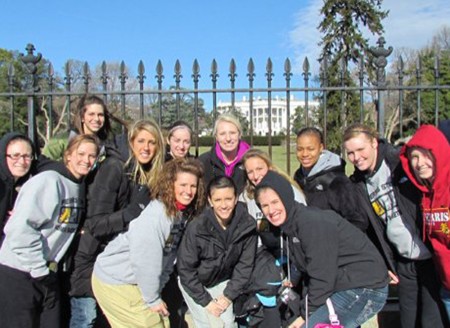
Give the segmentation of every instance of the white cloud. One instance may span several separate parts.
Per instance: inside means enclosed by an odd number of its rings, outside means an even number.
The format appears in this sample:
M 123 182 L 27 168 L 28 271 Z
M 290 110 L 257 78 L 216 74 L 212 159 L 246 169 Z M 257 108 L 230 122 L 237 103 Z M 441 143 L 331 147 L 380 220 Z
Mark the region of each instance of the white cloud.
M 385 0 L 382 7 L 390 11 L 388 16 L 383 22 L 385 29 L 385 38 L 388 45 L 392 45 L 395 48 L 405 47 L 415 49 L 419 49 L 427 45 L 437 31 L 443 26 L 449 23 L 450 11 L 450 7 L 447 0 L 429 0 L 425 1 L 421 0 Z
M 388 17 L 382 22 L 385 30 L 384 36 L 386 40 L 386 46 L 392 46 L 397 49 L 405 47 L 415 49 L 419 49 L 427 45 L 431 40 L 434 34 L 444 25 L 449 25 L 450 7 L 447 0 L 383 0 L 382 9 L 390 11 Z M 302 8 L 294 17 L 293 27 L 290 32 L 290 40 L 294 55 L 294 69 L 297 73 L 302 72 L 302 64 L 305 56 L 307 56 L 314 72 L 318 71 L 318 64 L 316 60 L 320 53 L 319 43 L 321 36 L 317 28 L 321 20 L 320 11 L 324 0 L 309 0 L 305 7 Z M 371 44 L 375 45 L 376 37 L 368 36 Z

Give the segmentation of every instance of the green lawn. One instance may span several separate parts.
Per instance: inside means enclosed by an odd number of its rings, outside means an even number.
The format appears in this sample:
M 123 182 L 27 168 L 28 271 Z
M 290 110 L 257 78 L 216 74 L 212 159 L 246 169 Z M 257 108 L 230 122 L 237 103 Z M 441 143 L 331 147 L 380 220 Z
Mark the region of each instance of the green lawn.
M 279 168 L 287 172 L 287 157 L 286 150 L 285 146 L 272 146 L 272 160 L 275 165 Z M 295 147 L 291 147 L 291 165 L 290 176 L 292 176 L 299 166 L 296 156 L 295 151 Z M 199 147 L 199 154 L 201 154 L 212 149 L 209 147 Z M 268 146 L 260 146 L 254 147 L 264 151 L 269 152 Z M 191 147 L 191 154 L 195 154 L 195 149 Z
M 287 172 L 287 157 L 286 150 L 285 146 L 272 146 L 272 160 L 275 165 L 279 168 Z M 299 164 L 296 157 L 295 146 L 291 146 L 291 154 L 290 163 L 291 161 L 290 176 L 292 177 L 295 172 L 298 168 Z M 353 172 L 353 166 L 347 161 L 346 172 L 349 177 Z M 201 154 L 212 149 L 209 147 L 199 147 L 199 154 Z M 257 148 L 262 150 L 268 152 L 268 146 L 259 146 L 255 148 Z M 191 154 L 195 154 L 195 149 L 191 147 Z

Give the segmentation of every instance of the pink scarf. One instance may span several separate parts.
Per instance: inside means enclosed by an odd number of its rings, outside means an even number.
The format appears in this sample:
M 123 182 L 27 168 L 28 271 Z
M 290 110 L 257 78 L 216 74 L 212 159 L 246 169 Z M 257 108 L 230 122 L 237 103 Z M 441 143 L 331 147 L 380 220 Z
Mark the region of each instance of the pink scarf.
M 247 151 L 250 147 L 245 141 L 241 140 L 240 141 L 238 146 L 238 150 L 236 158 L 230 163 L 226 163 L 225 159 L 222 153 L 219 143 L 216 142 L 215 149 L 216 154 L 219 159 L 224 163 L 225 167 L 225 175 L 229 177 L 231 177 L 235 167 L 237 163 L 239 163 L 243 156 Z

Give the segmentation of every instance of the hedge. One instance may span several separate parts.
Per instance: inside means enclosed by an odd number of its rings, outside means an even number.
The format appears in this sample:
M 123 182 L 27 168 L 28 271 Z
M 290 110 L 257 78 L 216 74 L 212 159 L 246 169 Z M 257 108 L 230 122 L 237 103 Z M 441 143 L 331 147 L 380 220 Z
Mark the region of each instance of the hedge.
M 199 146 L 201 147 L 205 147 L 212 146 L 214 142 L 214 137 L 210 136 L 201 136 L 203 137 L 199 137 Z M 266 146 L 269 144 L 267 136 L 253 136 L 253 145 L 256 146 Z M 272 141 L 272 146 L 280 146 L 285 139 L 285 137 L 283 136 L 272 136 L 271 142 Z M 242 139 L 245 141 L 250 144 L 250 136 L 244 136 Z

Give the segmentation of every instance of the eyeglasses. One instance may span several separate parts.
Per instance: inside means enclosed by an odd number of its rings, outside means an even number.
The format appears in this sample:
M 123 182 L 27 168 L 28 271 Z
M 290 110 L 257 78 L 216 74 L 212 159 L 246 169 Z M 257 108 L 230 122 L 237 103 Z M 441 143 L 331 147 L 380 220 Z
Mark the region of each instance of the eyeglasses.
M 33 157 L 31 154 L 25 154 L 16 153 L 12 154 L 7 154 L 5 155 L 14 161 L 18 161 L 21 158 L 26 161 L 31 161 Z

